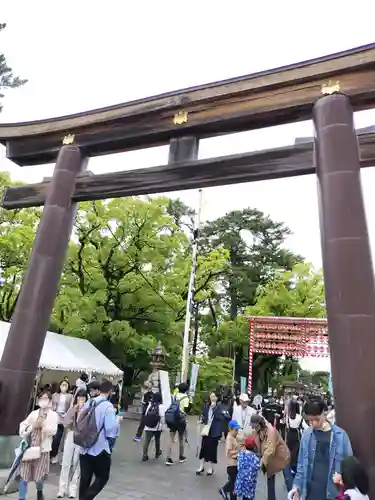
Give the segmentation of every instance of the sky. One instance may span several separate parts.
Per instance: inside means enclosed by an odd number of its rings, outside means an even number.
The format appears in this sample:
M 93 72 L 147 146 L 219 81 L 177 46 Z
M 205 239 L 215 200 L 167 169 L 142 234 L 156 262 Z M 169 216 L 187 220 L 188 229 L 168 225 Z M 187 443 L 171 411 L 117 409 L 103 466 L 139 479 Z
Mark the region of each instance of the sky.
M 66 0 L 62 3 L 42 0 L 1 0 L 1 22 L 7 22 L 7 28 L 0 35 L 0 51 L 5 53 L 8 63 L 18 76 L 29 79 L 24 87 L 6 92 L 0 123 L 34 120 L 79 112 L 191 86 L 243 75 L 313 58 L 373 42 L 373 16 L 362 14 L 368 11 L 369 0 L 357 0 L 355 9 L 337 9 L 336 3 L 267 0 L 262 2 L 239 0 L 235 2 L 191 0 L 187 3 L 165 0 L 140 0 L 136 2 L 87 0 Z M 250 207 L 260 209 L 275 220 L 285 222 L 293 232 L 286 245 L 319 268 L 321 264 L 316 178 L 311 176 L 251 183 L 204 189 L 203 220 L 213 219 L 231 211 Z M 269 148 L 292 144 L 296 137 L 313 135 L 311 121 L 303 122 L 200 141 L 199 157 L 203 158 Z M 168 155 L 168 147 L 161 147 L 90 159 L 89 169 L 96 174 L 166 164 Z M 37 182 L 52 174 L 53 165 L 18 168 L 6 159 L 3 147 L 0 151 L 0 170 L 9 171 L 15 181 Z M 362 170 L 362 181 L 372 248 L 375 249 L 375 199 L 370 195 L 375 179 L 375 168 Z M 355 114 L 355 125 L 359 128 L 375 124 L 375 112 L 370 110 Z M 179 198 L 191 206 L 197 206 L 198 194 L 194 190 L 168 194 Z M 328 369 L 329 360 L 307 359 L 302 362 L 304 369 Z

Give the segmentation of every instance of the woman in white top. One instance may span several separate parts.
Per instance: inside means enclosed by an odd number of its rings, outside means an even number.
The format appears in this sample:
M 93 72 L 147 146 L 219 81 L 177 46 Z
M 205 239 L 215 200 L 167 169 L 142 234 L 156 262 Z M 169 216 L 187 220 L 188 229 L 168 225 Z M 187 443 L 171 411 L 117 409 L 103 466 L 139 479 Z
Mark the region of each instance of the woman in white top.
M 38 401 L 39 409 L 32 412 L 29 415 L 20 425 L 20 436 L 23 438 L 29 437 L 30 448 L 25 453 L 19 471 L 21 478 L 19 489 L 19 500 L 26 500 L 28 482 L 35 482 L 37 490 L 37 500 L 44 500 L 43 494 L 44 480 L 49 471 L 50 452 L 52 447 L 52 436 L 57 432 L 58 416 L 51 408 L 51 394 L 44 391 L 40 395 Z
M 286 425 L 286 443 L 290 451 L 291 457 L 290 462 L 290 466 L 292 473 L 293 477 L 294 477 L 297 467 L 298 456 L 300 444 L 301 436 L 303 432 L 308 426 L 300 413 L 300 407 L 297 401 L 291 400 L 287 409 L 285 421 Z
M 148 461 L 148 451 L 150 443 L 153 437 L 155 438 L 155 452 L 156 450 L 155 458 L 159 458 L 162 453 L 160 446 L 161 435 L 165 412 L 165 410 L 162 404 L 162 396 L 159 392 L 153 394 L 152 398 L 147 407 L 145 413 L 144 418 L 145 428 L 144 426 L 145 436 L 142 461 Z
M 51 454 L 52 463 L 57 463 L 58 459 L 58 454 L 61 441 L 64 434 L 64 419 L 67 412 L 72 405 L 73 400 L 73 396 L 69 392 L 69 383 L 64 379 L 60 384 L 58 392 L 57 392 L 52 395 L 52 409 L 58 414 L 59 418 L 58 424 L 58 428 L 53 440 Z
M 57 498 L 63 498 L 66 494 L 71 499 L 75 498 L 80 477 L 80 467 L 79 463 L 80 449 L 74 442 L 74 424 L 79 414 L 88 398 L 87 391 L 83 388 L 76 390 L 76 394 L 74 397 L 73 405 L 68 411 L 64 419 L 64 425 L 67 431 L 64 446 L 58 493 Z
M 249 405 L 250 401 L 248 395 L 244 393 L 240 395 L 239 400 L 239 406 L 234 401 L 232 419 L 237 421 L 243 430 L 251 426 L 250 421 L 252 415 L 257 412 Z

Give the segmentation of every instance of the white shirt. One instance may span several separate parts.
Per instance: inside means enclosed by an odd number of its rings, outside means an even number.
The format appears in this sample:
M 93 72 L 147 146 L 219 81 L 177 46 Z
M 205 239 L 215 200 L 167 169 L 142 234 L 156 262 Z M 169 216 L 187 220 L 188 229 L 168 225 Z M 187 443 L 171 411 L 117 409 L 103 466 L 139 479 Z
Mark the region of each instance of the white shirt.
M 240 405 L 238 405 L 234 403 L 232 419 L 237 421 L 238 423 L 241 427 L 241 429 L 244 429 L 250 426 L 250 423 L 251 417 L 255 412 L 255 410 L 249 406 L 248 406 L 244 408 Z

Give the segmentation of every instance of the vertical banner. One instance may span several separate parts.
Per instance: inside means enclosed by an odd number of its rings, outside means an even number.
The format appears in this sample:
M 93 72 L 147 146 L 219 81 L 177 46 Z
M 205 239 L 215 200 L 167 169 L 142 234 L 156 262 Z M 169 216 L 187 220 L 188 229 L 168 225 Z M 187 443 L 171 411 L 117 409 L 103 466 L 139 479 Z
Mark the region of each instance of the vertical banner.
M 241 377 L 240 380 L 240 390 L 241 394 L 243 394 L 247 392 L 247 382 L 246 377 Z
M 333 391 L 332 378 L 332 373 L 330 373 L 328 383 L 328 389 L 331 395 L 333 395 Z
M 192 397 L 196 396 L 195 395 L 199 369 L 199 364 L 197 364 L 193 363 L 191 367 L 190 385 L 189 390 L 189 395 Z
M 171 392 L 168 372 L 163 370 L 159 370 L 159 377 L 161 392 L 162 398 L 162 402 L 164 409 L 167 409 L 171 404 Z

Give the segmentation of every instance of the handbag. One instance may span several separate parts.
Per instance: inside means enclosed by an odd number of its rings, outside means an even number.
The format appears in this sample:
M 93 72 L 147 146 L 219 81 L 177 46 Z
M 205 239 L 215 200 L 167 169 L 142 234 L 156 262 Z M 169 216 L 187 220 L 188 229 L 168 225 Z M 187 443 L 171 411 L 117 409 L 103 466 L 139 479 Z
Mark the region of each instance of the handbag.
M 209 434 L 211 426 L 212 421 L 204 425 L 201 431 L 201 436 L 203 437 L 207 437 Z
M 39 459 L 41 456 L 41 447 L 39 446 L 32 446 L 28 448 L 27 448 L 22 457 L 22 461 L 30 461 Z

